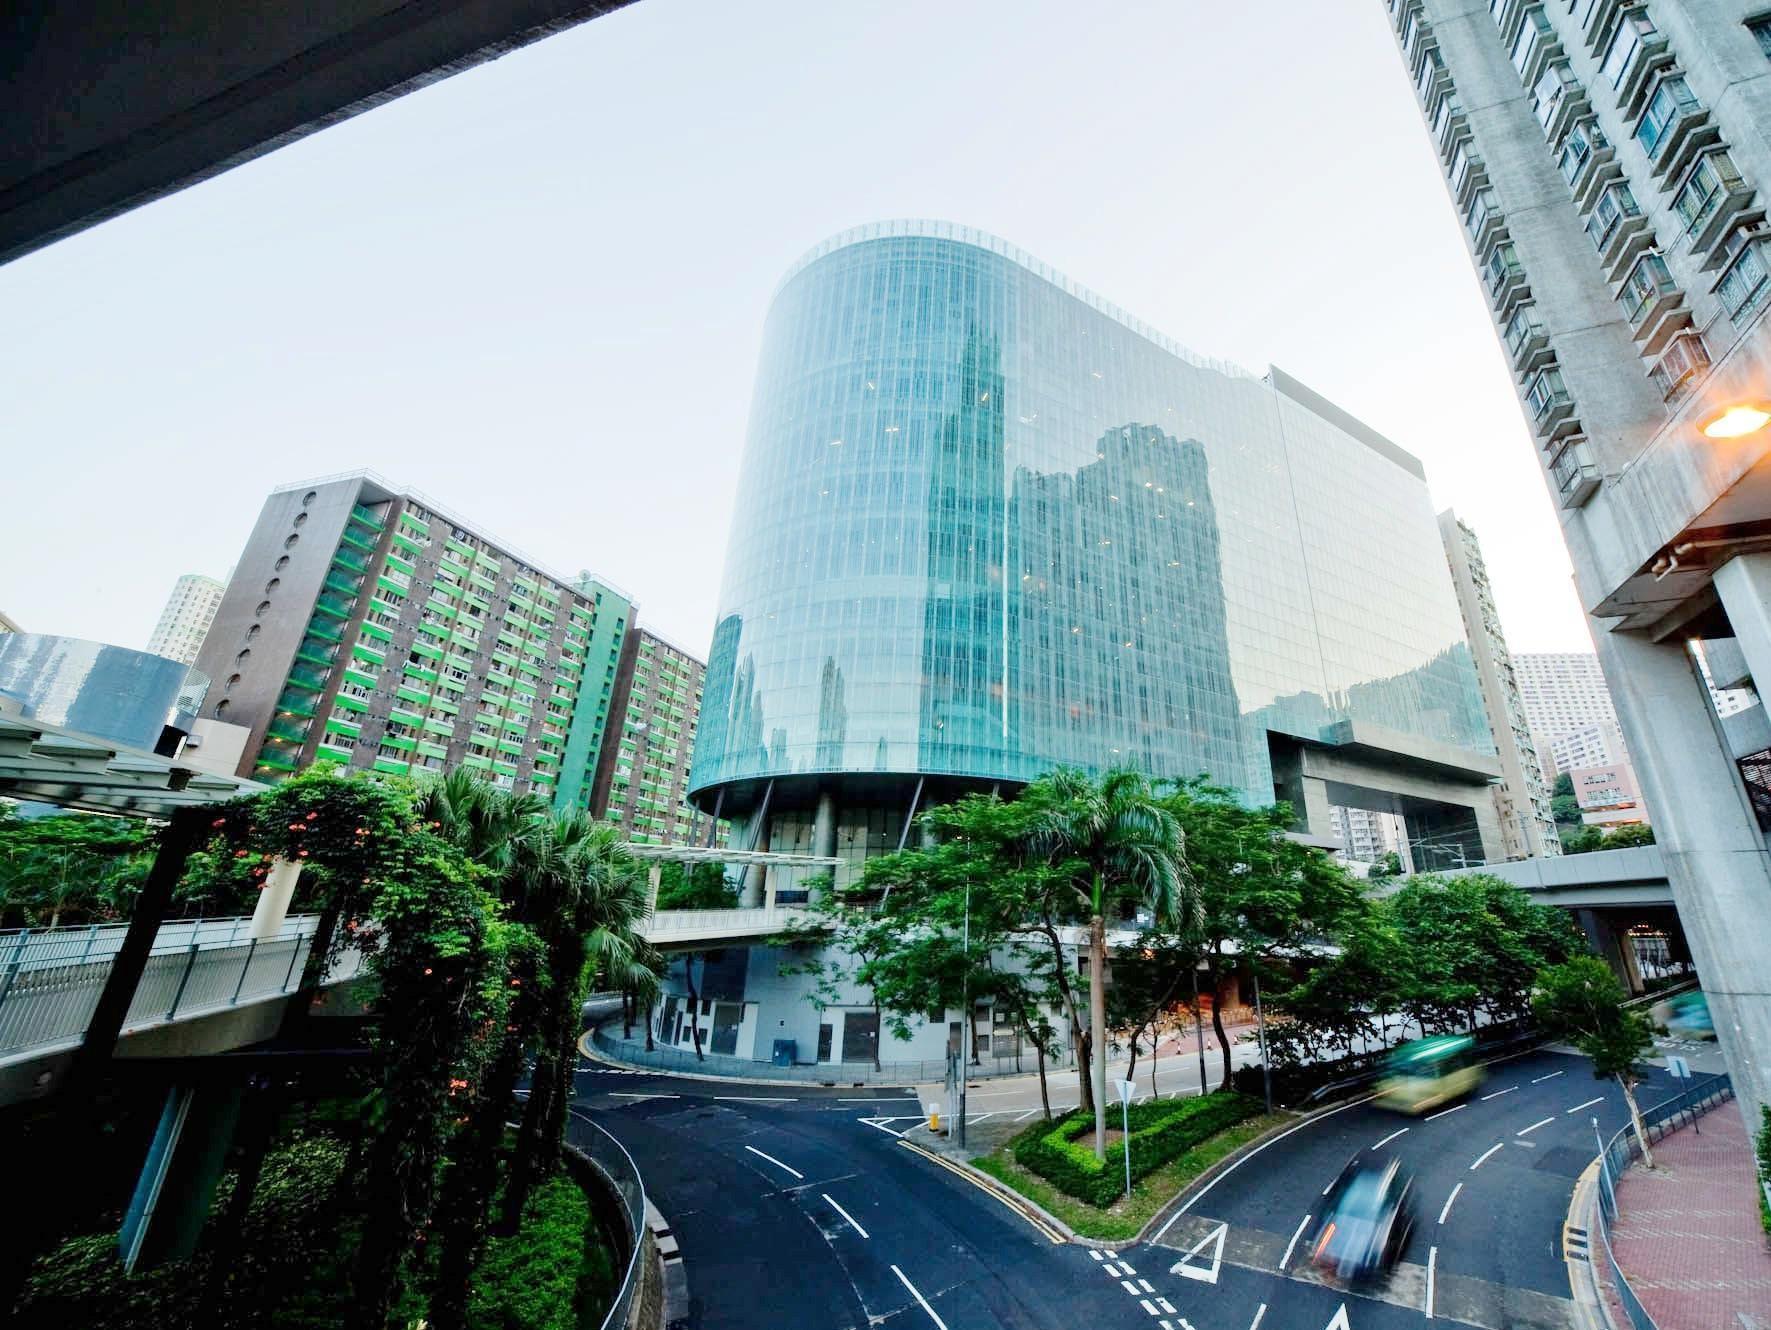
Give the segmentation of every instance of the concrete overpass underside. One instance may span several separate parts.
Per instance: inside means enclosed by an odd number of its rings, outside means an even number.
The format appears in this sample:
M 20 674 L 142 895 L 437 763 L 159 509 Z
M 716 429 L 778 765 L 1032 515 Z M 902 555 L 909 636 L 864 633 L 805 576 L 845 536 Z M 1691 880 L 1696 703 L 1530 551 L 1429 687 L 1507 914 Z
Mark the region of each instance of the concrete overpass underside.
M 216 0 L 17 0 L 0 23 L 0 263 L 15 258 L 140 205 L 193 184 L 367 109 L 629 3 L 625 0 L 287 0 L 243 5 Z

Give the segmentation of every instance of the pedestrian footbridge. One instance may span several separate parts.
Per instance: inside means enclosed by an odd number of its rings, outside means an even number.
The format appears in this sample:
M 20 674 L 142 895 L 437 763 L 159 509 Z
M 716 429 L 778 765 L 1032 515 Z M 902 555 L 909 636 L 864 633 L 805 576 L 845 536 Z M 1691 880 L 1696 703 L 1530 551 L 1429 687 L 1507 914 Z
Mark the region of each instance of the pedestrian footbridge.
M 282 1015 L 282 999 L 298 990 L 313 942 L 318 915 L 293 915 L 255 937 L 250 917 L 172 921 L 161 925 L 122 1026 L 115 1052 L 118 1058 L 211 1054 L 257 1042 L 274 1033 Z M 55 1081 L 56 1067 L 80 1046 L 129 925 L 125 924 L 0 931 L 0 1104 L 32 1096 Z M 324 978 L 327 985 L 356 977 L 362 958 L 354 948 L 342 951 Z

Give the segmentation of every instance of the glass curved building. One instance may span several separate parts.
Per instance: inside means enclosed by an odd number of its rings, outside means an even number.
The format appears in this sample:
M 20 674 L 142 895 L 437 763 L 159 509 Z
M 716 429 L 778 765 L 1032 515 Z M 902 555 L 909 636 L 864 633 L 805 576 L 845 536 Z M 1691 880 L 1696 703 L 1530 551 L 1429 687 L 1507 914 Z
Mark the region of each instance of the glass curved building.
M 1290 798 L 1304 828 L 1325 836 L 1328 803 L 1380 806 L 1409 816 L 1412 835 L 1482 858 L 1493 747 L 1423 474 L 1414 458 L 1275 369 L 1264 378 L 1198 357 L 999 239 L 947 223 L 893 222 L 853 230 L 819 245 L 786 275 L 768 316 L 689 785 L 700 807 L 738 821 L 741 846 L 861 857 L 903 843 L 914 809 L 969 789 L 1012 788 L 1055 766 L 1135 766 L 1158 776 L 1206 775 L 1258 804 Z

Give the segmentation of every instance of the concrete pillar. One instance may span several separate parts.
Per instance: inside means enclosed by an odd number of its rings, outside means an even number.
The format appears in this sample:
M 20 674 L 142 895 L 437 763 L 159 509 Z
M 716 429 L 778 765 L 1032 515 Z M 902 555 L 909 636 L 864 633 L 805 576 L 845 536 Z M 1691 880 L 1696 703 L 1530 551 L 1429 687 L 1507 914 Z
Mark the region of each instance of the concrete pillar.
M 760 908 L 764 903 L 767 872 L 764 865 L 749 865 L 745 867 L 739 905 L 746 908 Z M 769 850 L 769 838 L 767 822 L 767 806 L 765 802 L 751 815 L 742 831 L 738 833 L 740 846 L 761 851 Z
M 1302 806 L 1293 809 L 1294 815 L 1301 817 L 1304 829 L 1312 835 L 1325 838 L 1333 837 L 1334 827 L 1326 781 L 1319 777 L 1299 776 L 1299 786 L 1302 797 Z
M 1619 718 L 1654 825 L 1677 910 L 1714 1017 L 1719 1042 L 1748 1124 L 1757 1126 L 1760 1106 L 1771 1102 L 1771 964 L 1771 862 L 1736 767 L 1720 739 L 1708 695 L 1683 642 L 1659 644 L 1632 633 L 1601 632 L 1596 643 Z M 1751 664 L 1757 651 L 1763 660 L 1767 641 L 1762 567 L 1746 566 L 1724 579 L 1739 558 L 1720 570 L 1715 581 Z M 1771 660 L 1762 677 L 1771 679 Z
M 827 789 L 819 792 L 815 811 L 812 833 L 812 854 L 823 857 L 835 857 L 837 850 L 837 824 L 838 812 L 833 792 Z M 834 882 L 835 869 L 815 869 L 809 871 L 808 876 L 820 876 L 829 871 Z
M 243 1097 L 239 1086 L 174 1087 L 170 1092 L 118 1236 L 118 1247 L 126 1272 L 188 1257 L 195 1250 L 227 1159 Z
M 647 916 L 650 917 L 656 914 L 658 897 L 660 889 L 663 860 L 652 860 L 648 869 L 648 897 Z M 685 873 L 692 866 L 684 864 Z
M 278 857 L 273 861 L 258 899 L 251 923 L 249 935 L 253 940 L 264 940 L 275 938 L 283 927 L 301 871 L 301 863 Z
M 1621 982 L 1631 994 L 1639 994 L 1644 990 L 1633 944 L 1611 919 L 1593 909 L 1580 909 L 1575 912 L 1577 922 L 1596 953 L 1608 962 Z

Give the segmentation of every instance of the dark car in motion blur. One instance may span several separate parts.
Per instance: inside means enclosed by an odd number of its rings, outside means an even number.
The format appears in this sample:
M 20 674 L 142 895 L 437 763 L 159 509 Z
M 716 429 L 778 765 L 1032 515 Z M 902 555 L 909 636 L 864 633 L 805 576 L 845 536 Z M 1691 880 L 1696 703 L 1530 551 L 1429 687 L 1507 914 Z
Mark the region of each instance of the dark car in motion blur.
M 1412 1181 L 1394 1158 L 1368 1163 L 1355 1159 L 1347 1164 L 1327 1194 L 1322 1218 L 1309 1247 L 1313 1264 L 1347 1284 L 1373 1280 L 1386 1275 L 1404 1253 L 1413 1228 Z

